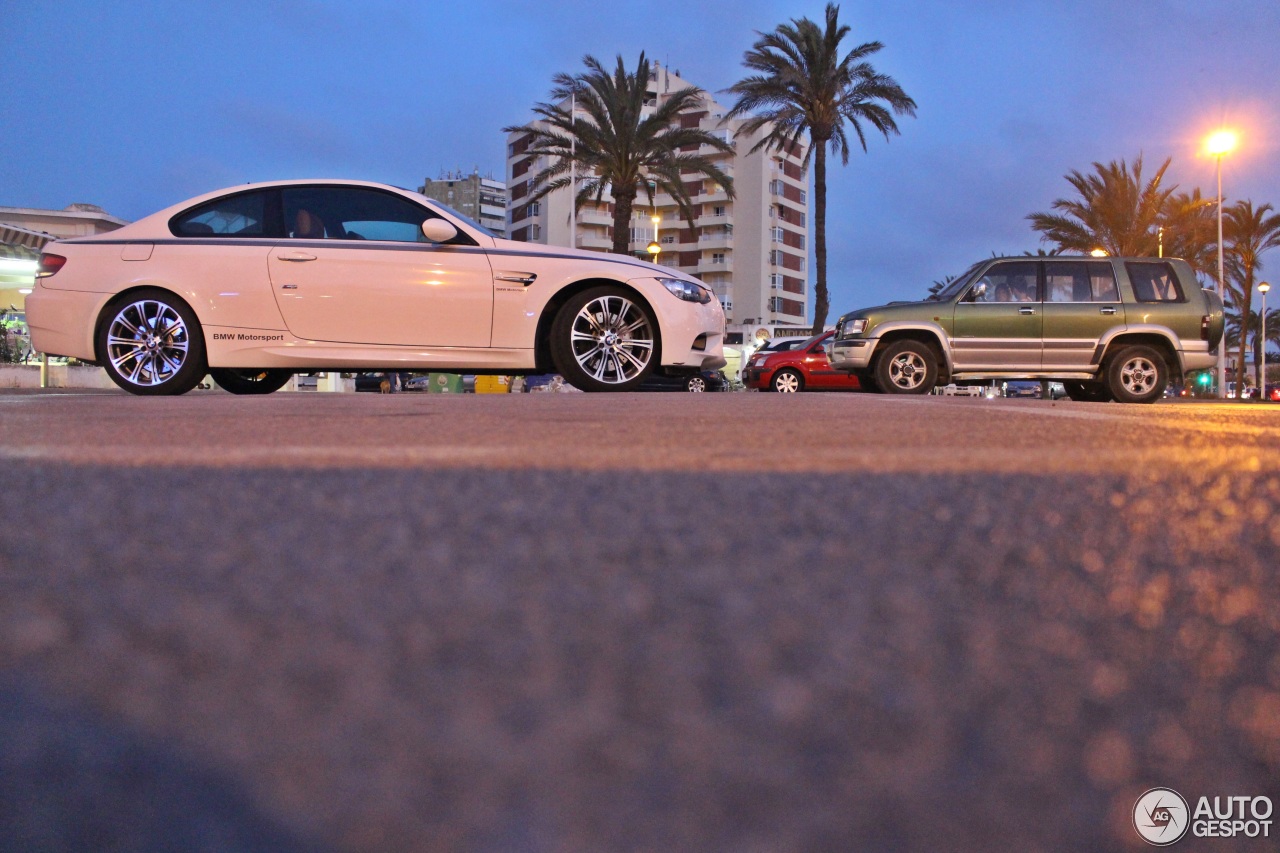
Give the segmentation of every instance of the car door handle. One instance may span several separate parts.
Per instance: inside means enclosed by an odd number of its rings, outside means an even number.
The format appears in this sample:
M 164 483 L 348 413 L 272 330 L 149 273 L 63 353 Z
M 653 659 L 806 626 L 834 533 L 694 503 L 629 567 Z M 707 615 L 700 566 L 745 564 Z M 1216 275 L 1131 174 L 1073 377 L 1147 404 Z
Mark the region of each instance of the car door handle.
M 279 254 L 277 256 L 278 260 L 293 262 L 303 262 L 316 260 L 317 256 L 307 253 L 299 251 Z
M 299 287 L 295 284 L 284 284 L 281 289 L 295 290 Z
M 1034 315 L 1036 310 L 1032 307 L 1021 307 L 1018 312 L 1022 315 Z
M 1117 313 L 1117 309 L 1111 306 L 1107 306 L 1100 309 L 1100 313 L 1106 315 L 1114 315 Z

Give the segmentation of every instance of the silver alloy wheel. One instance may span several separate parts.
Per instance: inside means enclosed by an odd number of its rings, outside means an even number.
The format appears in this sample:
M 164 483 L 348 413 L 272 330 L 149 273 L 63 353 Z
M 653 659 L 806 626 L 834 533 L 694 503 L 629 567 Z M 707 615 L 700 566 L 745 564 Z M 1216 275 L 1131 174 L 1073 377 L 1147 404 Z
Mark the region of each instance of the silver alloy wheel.
M 110 323 L 107 335 L 107 356 L 116 372 L 131 384 L 142 386 L 156 386 L 171 380 L 186 363 L 190 343 L 187 325 L 172 306 L 156 300 L 141 300 L 126 305 L 118 311 Z
M 687 383 L 687 390 L 690 392 L 698 393 L 706 391 L 706 380 L 700 376 L 694 376 L 689 379 Z
M 795 373 L 788 371 L 784 371 L 776 376 L 773 381 L 775 391 L 782 393 L 797 393 L 800 389 L 800 383 L 799 378 Z
M 1158 370 L 1155 364 L 1149 359 L 1143 356 L 1135 356 L 1124 363 L 1121 368 L 1120 382 L 1127 392 L 1135 397 L 1141 397 L 1151 392 L 1155 387 L 1158 376 Z
M 913 390 L 920 387 L 926 377 L 928 369 L 924 360 L 918 353 L 907 351 L 894 356 L 889 366 L 889 379 L 897 387 L 904 390 Z
M 633 380 L 646 369 L 654 353 L 655 335 L 647 315 L 639 306 L 623 296 L 609 295 L 590 300 L 576 315 L 572 323 L 571 344 L 573 356 L 583 371 L 596 381 L 608 384 L 620 384 Z

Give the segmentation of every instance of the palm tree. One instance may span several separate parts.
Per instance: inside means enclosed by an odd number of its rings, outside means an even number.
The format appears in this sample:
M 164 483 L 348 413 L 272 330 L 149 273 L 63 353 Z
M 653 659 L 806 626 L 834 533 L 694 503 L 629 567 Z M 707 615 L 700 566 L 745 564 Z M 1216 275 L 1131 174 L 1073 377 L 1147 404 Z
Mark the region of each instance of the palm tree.
M 1195 187 L 1190 193 L 1178 192 L 1169 196 L 1160 217 L 1159 226 L 1163 228 L 1163 256 L 1185 259 L 1196 274 L 1204 279 L 1216 277 L 1216 199 L 1202 197 L 1200 189 Z
M 1274 214 L 1272 204 L 1263 204 L 1255 209 L 1251 200 L 1241 200 L 1223 210 L 1223 229 L 1226 279 L 1229 283 L 1231 297 L 1241 316 L 1249 318 L 1250 322 L 1238 342 L 1237 376 L 1243 376 L 1247 336 L 1257 337 L 1259 329 L 1257 313 L 1251 310 L 1253 293 L 1257 282 L 1257 274 L 1262 268 L 1261 255 L 1268 250 L 1280 246 L 1280 214 Z
M 672 196 L 691 229 L 696 216 L 681 173 L 707 176 L 733 197 L 733 181 L 714 162 L 696 152 L 704 145 L 721 152 L 733 152 L 732 145 L 697 127 L 680 127 L 680 114 L 703 107 L 703 91 L 692 86 L 664 96 L 647 115 L 645 111 L 650 81 L 650 63 L 642 52 L 634 72 L 628 72 L 620 55 L 612 75 L 590 54 L 583 59 L 587 71 L 574 75 L 561 73 L 554 76 L 550 103 L 538 103 L 533 110 L 542 121 L 503 129 L 508 133 L 529 134 L 528 156 L 549 155 L 553 162 L 533 176 L 534 193 L 529 197 L 532 202 L 570 184 L 571 163 L 579 167 L 583 175 L 573 201 L 576 210 L 589 200 L 600 203 L 606 191 L 613 197 L 613 253 L 629 254 L 630 223 L 636 199 L 642 191 L 651 205 L 658 190 Z M 570 95 L 576 96 L 578 116 L 569 106 Z
M 866 59 L 883 48 L 880 42 L 866 42 L 841 55 L 841 43 L 851 29 L 838 23 L 839 6 L 827 3 L 824 27 L 807 18 L 795 19 L 760 37 L 744 56 L 744 65 L 756 73 L 740 80 L 726 91 L 738 96 L 726 119 L 749 115 L 740 132 L 748 136 L 766 128 L 766 134 L 751 149 L 791 150 L 807 132 L 812 142 L 802 165 L 807 169 L 811 158 L 814 166 L 814 247 L 816 260 L 814 334 L 821 333 L 829 310 L 826 232 L 826 159 L 828 146 L 847 166 L 850 148 L 845 123 L 851 127 L 864 151 L 868 150 L 864 122 L 888 137 L 900 133 L 893 114 L 915 116 L 916 104 L 892 77 L 878 73 Z
M 1115 256 L 1155 256 L 1158 251 L 1158 231 L 1176 187 L 1164 189 L 1160 186 L 1171 159 L 1166 159 L 1153 177 L 1144 184 L 1142 179 L 1143 159 L 1139 154 L 1131 170 L 1124 160 L 1107 164 L 1093 163 L 1095 174 L 1086 175 L 1074 170 L 1065 177 L 1079 195 L 1078 199 L 1056 199 L 1051 208 L 1062 213 L 1033 213 L 1028 216 L 1034 230 L 1041 232 L 1043 241 L 1056 243 L 1061 250 L 1085 253 L 1100 248 Z

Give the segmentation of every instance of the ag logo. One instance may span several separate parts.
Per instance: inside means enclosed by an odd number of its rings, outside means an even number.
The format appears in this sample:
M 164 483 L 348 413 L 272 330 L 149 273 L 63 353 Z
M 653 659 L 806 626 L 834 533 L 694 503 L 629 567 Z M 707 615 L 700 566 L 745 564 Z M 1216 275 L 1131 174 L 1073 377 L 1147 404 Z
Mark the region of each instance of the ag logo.
M 1173 789 L 1159 787 L 1148 790 L 1140 796 L 1134 807 L 1133 822 L 1135 829 L 1144 840 L 1155 846 L 1165 846 L 1173 844 L 1182 838 L 1189 827 L 1190 815 L 1186 800 Z

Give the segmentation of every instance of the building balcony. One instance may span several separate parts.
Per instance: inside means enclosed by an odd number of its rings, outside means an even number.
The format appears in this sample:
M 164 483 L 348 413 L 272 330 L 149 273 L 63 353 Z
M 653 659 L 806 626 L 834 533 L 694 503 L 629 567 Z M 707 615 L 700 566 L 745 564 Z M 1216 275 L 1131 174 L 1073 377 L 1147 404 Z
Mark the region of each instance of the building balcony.
M 577 237 L 577 244 L 578 248 L 589 250 L 602 250 L 607 251 L 612 249 L 613 245 L 611 238 L 603 235 L 579 233 Z
M 698 242 L 699 248 L 707 249 L 722 248 L 720 247 L 732 248 L 734 239 L 732 233 L 712 233 L 700 235 Z
M 579 224 L 591 225 L 610 226 L 613 224 L 613 216 L 606 210 L 583 209 L 578 214 L 578 220 Z
M 708 257 L 704 257 L 698 264 L 696 268 L 697 274 L 701 275 L 707 273 L 731 273 L 733 269 L 733 261 L 731 257 L 727 257 L 722 261 L 713 261 Z

